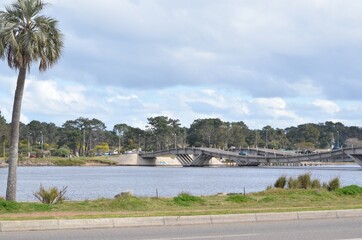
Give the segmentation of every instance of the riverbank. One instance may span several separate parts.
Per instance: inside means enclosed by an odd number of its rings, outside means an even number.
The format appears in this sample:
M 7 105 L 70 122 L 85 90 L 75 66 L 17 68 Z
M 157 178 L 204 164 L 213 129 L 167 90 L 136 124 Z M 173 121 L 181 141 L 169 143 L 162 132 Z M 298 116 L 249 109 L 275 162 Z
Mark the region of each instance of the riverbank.
M 181 194 L 172 198 L 156 198 L 129 196 L 120 197 L 113 199 L 103 199 L 79 201 L 67 201 L 57 204 L 52 205 L 30 202 L 7 202 L 0 199 L 0 220 L 23 220 L 46 219 L 82 219 L 115 218 L 143 217 L 174 216 L 211 215 L 259 213 L 284 212 L 349 209 L 362 209 L 362 193 L 350 191 L 346 191 L 342 189 L 330 192 L 325 190 L 304 190 L 272 189 L 257 193 L 247 194 L 220 194 L 212 196 L 194 196 L 187 194 Z

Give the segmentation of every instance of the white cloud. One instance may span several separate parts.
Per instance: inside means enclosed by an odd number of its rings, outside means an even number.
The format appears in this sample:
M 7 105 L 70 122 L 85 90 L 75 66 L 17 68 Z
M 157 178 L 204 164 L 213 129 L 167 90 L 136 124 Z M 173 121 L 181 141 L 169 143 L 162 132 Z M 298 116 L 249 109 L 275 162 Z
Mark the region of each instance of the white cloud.
M 52 80 L 39 80 L 31 76 L 26 82 L 26 87 L 24 91 L 23 110 L 27 112 L 32 112 L 45 114 L 50 115 L 71 115 L 75 113 L 79 114 L 83 112 L 84 113 L 97 106 L 96 102 L 92 101 L 92 98 L 88 98 L 85 93 L 86 90 L 84 86 L 74 84 L 71 86 L 60 87 L 58 83 Z
M 310 97 L 321 96 L 323 93 L 322 89 L 318 84 L 317 82 L 312 80 L 312 79 L 305 78 L 300 81 L 288 83 L 288 82 L 285 83 L 287 87 L 299 96 L 304 97 Z
M 79 0 L 75 6 L 72 0 L 49 0 L 52 5 L 45 11 L 59 20 L 60 27 L 65 35 L 65 48 L 61 62 L 43 75 L 38 75 L 36 67 L 32 68 L 31 76 L 27 82 L 23 103 L 24 118 L 46 121 L 55 119 L 59 125 L 63 120 L 80 117 L 95 117 L 108 123 L 109 127 L 113 124 L 121 122 L 142 126 L 148 116 L 165 115 L 180 119 L 183 124 L 187 125 L 197 118 L 217 117 L 227 121 L 244 121 L 257 127 L 269 124 L 273 126 L 288 126 L 297 124 L 303 121 L 318 122 L 327 120 L 331 117 L 349 122 L 357 122 L 361 95 L 358 90 L 362 88 L 360 63 L 362 59 L 362 34 L 360 30 L 362 1 L 318 0 L 305 1 L 299 0 L 242 1 L 238 0 L 195 0 L 191 1 L 177 0 L 115 0 L 97 1 Z M 1 111 L 6 117 L 10 115 L 17 74 L 6 66 L 6 62 L 0 62 L 0 97 Z M 5 0 L 6 5 L 13 0 Z
M 257 98 L 252 101 L 252 104 L 257 106 L 256 110 L 259 111 L 263 111 L 264 114 L 275 119 L 282 118 L 297 119 L 298 117 L 294 112 L 286 109 L 287 105 L 287 103 L 281 98 Z
M 338 113 L 340 111 L 340 107 L 336 103 L 329 100 L 319 99 L 318 99 L 313 102 L 313 104 L 314 106 L 321 109 L 323 111 L 329 114 L 333 114 L 331 115 Z

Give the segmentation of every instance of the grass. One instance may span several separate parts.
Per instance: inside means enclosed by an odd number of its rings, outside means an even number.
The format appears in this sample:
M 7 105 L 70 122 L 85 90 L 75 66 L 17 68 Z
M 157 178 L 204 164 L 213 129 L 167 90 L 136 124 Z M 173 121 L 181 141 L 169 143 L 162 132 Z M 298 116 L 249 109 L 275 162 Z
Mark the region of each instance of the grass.
M 112 165 L 116 165 L 117 162 L 111 160 L 111 158 L 106 156 L 95 156 L 91 157 L 78 157 L 70 158 L 56 157 L 34 158 L 29 158 L 31 159 L 26 158 L 20 161 L 20 166 L 21 164 L 30 165 L 44 165 L 65 166 L 80 166 L 88 164 L 86 163 L 93 164 Z
M 221 214 L 232 214 L 266 212 L 281 212 L 315 210 L 351 209 L 362 208 L 362 188 L 357 186 L 349 186 L 334 191 L 306 189 L 281 189 L 274 188 L 262 192 L 243 195 L 237 195 L 193 196 L 186 193 L 182 193 L 173 198 L 156 198 L 129 196 L 112 199 L 103 199 L 79 201 L 66 201 L 59 204 L 50 205 L 38 203 L 20 202 L 7 202 L 0 199 L 0 220 L 43 219 L 97 218 L 106 217 L 135 217 L 158 216 L 200 215 Z

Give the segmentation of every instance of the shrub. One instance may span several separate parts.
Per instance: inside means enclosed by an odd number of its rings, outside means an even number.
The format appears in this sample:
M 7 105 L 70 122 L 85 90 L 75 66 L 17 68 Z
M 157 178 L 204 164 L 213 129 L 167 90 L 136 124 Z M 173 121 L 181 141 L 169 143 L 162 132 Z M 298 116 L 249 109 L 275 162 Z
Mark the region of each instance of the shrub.
M 298 189 L 300 185 L 298 180 L 291 177 L 288 179 L 288 180 L 287 184 L 289 189 Z
M 52 155 L 55 156 L 64 157 L 68 157 L 70 154 L 70 150 L 66 148 L 62 147 L 58 149 L 57 149 L 53 151 L 52 150 Z
M 176 205 L 185 206 L 191 206 L 192 204 L 199 203 L 203 203 L 206 201 L 201 198 L 202 197 L 193 196 L 187 193 L 180 193 L 179 195 L 173 198 L 173 200 Z
M 327 187 L 328 191 L 334 191 L 340 188 L 340 179 L 337 177 L 333 179 L 328 183 Z
M 251 200 L 251 198 L 244 195 L 237 194 L 235 195 L 230 195 L 226 198 L 226 202 L 227 201 L 238 203 L 246 202 L 250 200 Z
M 58 190 L 58 188 L 54 187 L 47 189 L 45 189 L 41 184 L 39 191 L 33 194 L 39 201 L 45 204 L 56 204 L 61 202 L 66 199 L 65 198 L 64 195 L 65 195 L 67 191 L 67 187 L 63 187 L 63 189 L 62 190 Z
M 309 173 L 305 173 L 307 174 L 299 175 L 298 178 L 299 188 L 306 189 L 307 189 L 311 188 L 312 184 L 311 178 L 311 174 Z
M 276 181 L 274 185 L 275 188 L 284 188 L 286 185 L 287 181 L 285 176 L 280 176 L 282 177 L 279 177 Z
M 352 185 L 348 186 L 338 189 L 337 192 L 338 193 L 345 195 L 357 195 L 362 194 L 362 187 L 355 185 Z
M 321 184 L 319 179 L 314 179 L 313 178 L 312 183 L 311 185 L 313 189 L 321 189 Z

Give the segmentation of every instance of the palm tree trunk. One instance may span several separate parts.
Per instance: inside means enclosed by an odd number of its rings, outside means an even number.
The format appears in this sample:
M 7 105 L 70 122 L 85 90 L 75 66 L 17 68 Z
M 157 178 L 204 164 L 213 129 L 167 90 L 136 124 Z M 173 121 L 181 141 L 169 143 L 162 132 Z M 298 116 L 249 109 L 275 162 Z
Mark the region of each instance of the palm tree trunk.
M 9 159 L 8 163 L 9 163 L 8 175 L 6 197 L 6 201 L 16 201 L 16 186 L 17 178 L 16 173 L 18 158 L 19 131 L 21 108 L 22 101 L 25 83 L 26 73 L 26 67 L 20 67 L 17 81 L 17 85 L 15 93 L 13 108 L 12 117 L 11 129 L 10 150 Z

